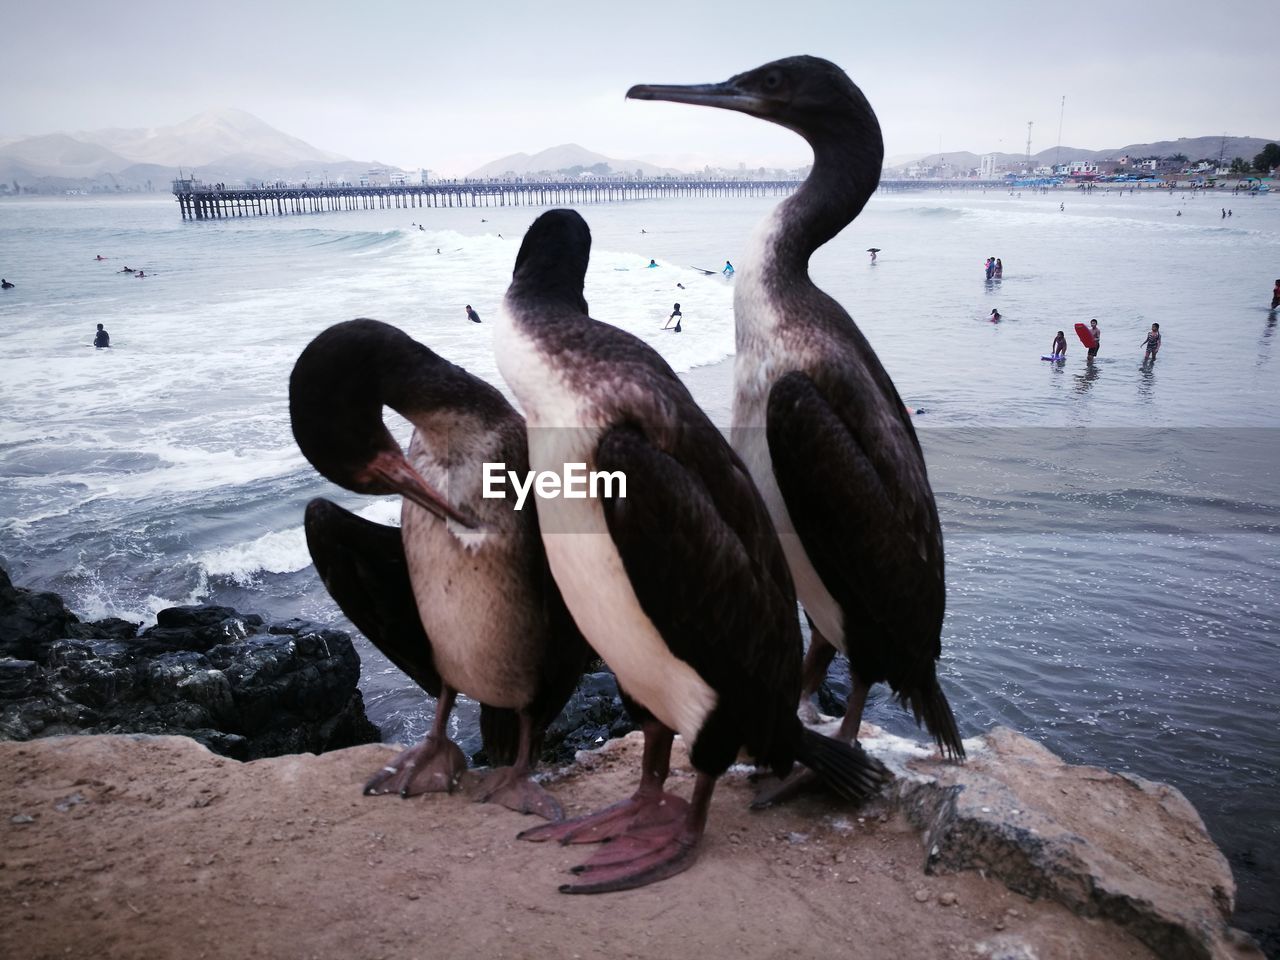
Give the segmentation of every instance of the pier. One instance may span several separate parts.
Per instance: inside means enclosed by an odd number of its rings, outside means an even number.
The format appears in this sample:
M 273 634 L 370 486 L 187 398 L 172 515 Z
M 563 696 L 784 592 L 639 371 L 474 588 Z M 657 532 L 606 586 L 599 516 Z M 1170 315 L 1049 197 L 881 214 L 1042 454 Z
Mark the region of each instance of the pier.
M 405 209 L 432 207 L 565 206 L 660 198 L 785 196 L 797 190 L 803 179 L 695 178 L 600 178 L 588 180 L 541 181 L 523 180 L 443 181 L 418 185 L 355 185 L 345 184 L 262 185 L 230 188 L 220 184 L 210 185 L 194 179 L 173 180 L 173 192 L 184 220 L 198 221 L 245 217 L 309 214 L 348 210 Z M 889 191 L 936 189 L 1008 189 L 1004 180 L 882 180 L 879 189 Z
M 348 210 L 395 209 L 438 207 L 564 206 L 659 198 L 728 196 L 781 196 L 794 192 L 802 180 L 708 179 L 600 179 L 577 181 L 447 181 L 418 185 L 361 186 L 343 185 L 260 186 L 233 188 L 190 180 L 173 180 L 173 191 L 184 220 L 212 220 L 250 216 L 278 216 Z

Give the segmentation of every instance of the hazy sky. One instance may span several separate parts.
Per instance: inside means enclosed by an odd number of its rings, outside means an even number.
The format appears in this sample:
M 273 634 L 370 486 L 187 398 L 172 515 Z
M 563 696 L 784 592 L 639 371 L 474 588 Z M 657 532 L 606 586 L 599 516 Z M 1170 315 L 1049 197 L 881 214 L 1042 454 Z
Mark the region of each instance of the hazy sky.
M 213 106 L 236 106 L 317 147 L 351 157 L 457 176 L 505 154 L 574 142 L 613 157 L 699 158 L 725 163 L 799 165 L 810 155 L 796 135 L 751 118 L 703 108 L 622 99 L 631 83 L 713 82 L 779 57 L 807 52 L 835 61 L 862 87 L 879 115 L 889 155 L 958 150 L 1024 152 L 1028 120 L 1034 121 L 1032 152 L 1057 144 L 1061 96 L 1066 95 L 1062 143 L 1092 150 L 1191 135 L 1280 137 L 1274 17 L 1177 0 L 1156 4 L 943 3 L 776 0 L 597 2 L 327 2 L 128 2 L 31 3 L 5 17 L 0 73 L 0 139 L 48 132 L 171 125 Z

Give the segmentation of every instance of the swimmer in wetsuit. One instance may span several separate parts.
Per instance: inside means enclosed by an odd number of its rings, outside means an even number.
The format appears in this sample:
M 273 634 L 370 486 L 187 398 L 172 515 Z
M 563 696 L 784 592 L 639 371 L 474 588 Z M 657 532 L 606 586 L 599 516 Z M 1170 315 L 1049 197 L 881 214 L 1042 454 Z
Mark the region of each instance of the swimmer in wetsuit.
M 480 323 L 482 322 L 478 314 L 473 310 L 472 306 L 468 304 L 465 308 L 468 319 L 475 323 Z
M 93 345 L 99 349 L 110 347 L 110 338 L 102 323 L 98 323 Z
M 667 321 L 662 329 L 668 329 L 673 319 L 677 322 L 673 331 L 678 333 L 682 331 L 681 323 L 682 321 L 682 315 L 679 303 L 675 303 L 673 310 Z

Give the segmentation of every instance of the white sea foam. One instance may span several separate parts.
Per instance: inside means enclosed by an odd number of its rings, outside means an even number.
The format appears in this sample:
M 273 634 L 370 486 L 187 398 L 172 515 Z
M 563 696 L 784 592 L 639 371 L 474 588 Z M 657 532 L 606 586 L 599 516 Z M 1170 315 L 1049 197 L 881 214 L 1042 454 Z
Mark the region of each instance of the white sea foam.
M 246 542 L 205 551 L 194 558 L 194 562 L 210 577 L 225 577 L 242 586 L 251 586 L 257 583 L 263 574 L 288 574 L 304 569 L 312 563 L 300 516 L 297 523 L 284 529 L 271 531 Z M 399 526 L 400 500 L 396 498 L 375 501 L 354 512 L 365 519 L 388 526 Z

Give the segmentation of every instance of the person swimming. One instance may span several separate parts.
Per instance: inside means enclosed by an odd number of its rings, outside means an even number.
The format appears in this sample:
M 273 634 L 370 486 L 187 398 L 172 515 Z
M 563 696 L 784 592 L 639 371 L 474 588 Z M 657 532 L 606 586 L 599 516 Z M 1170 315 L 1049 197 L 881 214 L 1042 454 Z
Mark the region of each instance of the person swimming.
M 465 308 L 468 319 L 475 323 L 480 323 L 482 322 L 477 312 L 473 310 L 472 305 L 467 304 Z
M 651 259 L 648 264 L 646 268 L 658 268 L 658 265 L 654 259 Z
M 107 259 L 100 254 L 94 257 L 95 261 L 103 261 Z
M 110 338 L 102 323 L 98 323 L 93 345 L 99 349 L 110 347 Z
M 16 285 L 6 279 L 0 277 L 0 289 L 12 289 Z
M 993 323 L 998 323 L 1002 319 L 1002 315 L 998 311 L 997 309 L 993 308 L 990 314 L 988 319 Z

